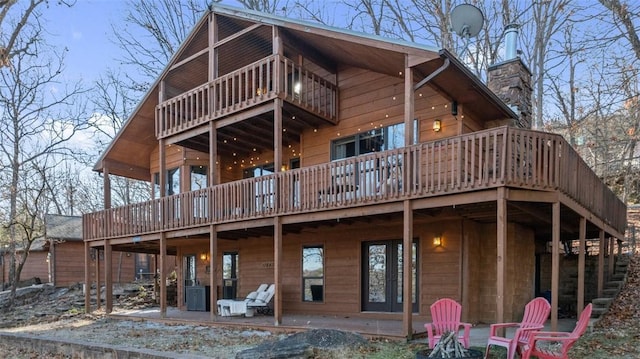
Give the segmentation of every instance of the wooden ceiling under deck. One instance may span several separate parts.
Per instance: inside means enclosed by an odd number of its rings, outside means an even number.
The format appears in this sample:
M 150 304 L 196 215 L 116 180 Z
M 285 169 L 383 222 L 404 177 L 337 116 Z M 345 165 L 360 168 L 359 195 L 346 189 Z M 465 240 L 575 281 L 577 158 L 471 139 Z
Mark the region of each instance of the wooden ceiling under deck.
M 252 156 L 254 152 L 274 151 L 274 111 L 269 111 L 217 129 L 218 154 L 222 157 L 232 158 L 236 156 L 239 158 Z M 285 102 L 283 108 L 283 124 L 282 143 L 283 147 L 300 143 L 301 134 L 305 130 L 324 127 L 332 125 L 324 119 L 309 113 L 293 104 Z M 178 142 L 178 145 L 205 153 L 209 153 L 209 135 L 207 131 Z

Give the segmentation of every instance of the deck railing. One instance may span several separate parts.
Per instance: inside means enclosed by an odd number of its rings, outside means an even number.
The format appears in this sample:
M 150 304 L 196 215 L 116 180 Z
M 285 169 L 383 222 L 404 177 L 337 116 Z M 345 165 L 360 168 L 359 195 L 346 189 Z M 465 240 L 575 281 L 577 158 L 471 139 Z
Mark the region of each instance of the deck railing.
M 156 134 L 158 138 L 166 137 L 201 125 L 211 120 L 244 110 L 273 99 L 281 94 L 285 100 L 331 122 L 335 122 L 337 117 L 337 86 L 331 82 L 286 58 L 278 55 L 272 55 L 232 72 L 219 77 L 214 80 L 158 104 L 156 108 Z
M 97 239 L 153 233 L 163 230 L 181 229 L 215 223 L 222 223 L 268 216 L 293 214 L 359 206 L 411 198 L 424 198 L 505 186 L 538 190 L 553 190 L 562 192 L 614 227 L 622 230 L 626 219 L 626 206 L 593 172 L 561 136 L 534 131 L 503 127 L 416 145 L 278 173 L 265 176 L 226 183 L 196 191 L 184 193 L 146 202 L 88 214 L 84 216 L 85 239 Z

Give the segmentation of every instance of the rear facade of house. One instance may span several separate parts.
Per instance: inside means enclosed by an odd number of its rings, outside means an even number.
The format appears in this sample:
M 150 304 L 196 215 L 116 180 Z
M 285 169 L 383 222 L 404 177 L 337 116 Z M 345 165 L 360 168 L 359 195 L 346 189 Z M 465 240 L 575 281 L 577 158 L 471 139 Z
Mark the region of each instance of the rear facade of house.
M 106 210 L 83 215 L 85 250 L 85 282 L 104 280 L 110 292 L 114 252 L 156 253 L 159 268 L 165 268 L 169 256 L 175 256 L 179 309 L 190 310 L 194 300 L 213 308 L 217 299 L 242 297 L 263 283 L 276 283 L 276 293 L 272 303 L 275 324 L 288 314 L 332 315 L 346 317 L 396 318 L 407 336 L 412 336 L 412 322 L 429 320 L 429 305 L 445 296 L 461 302 L 465 321 L 495 322 L 517 320 L 527 302 L 548 287 L 557 318 L 560 243 L 593 239 L 603 247 L 625 233 L 626 207 L 596 176 L 561 136 L 530 130 L 530 74 L 519 58 L 509 60 L 490 68 L 491 91 L 449 52 L 229 7 L 213 6 L 197 25 L 94 168 L 104 174 Z M 153 199 L 140 203 L 111 209 L 109 177 L 114 175 L 149 181 Z M 90 271 L 92 250 L 102 251 L 104 270 Z M 161 293 L 170 270 L 160 270 Z M 584 305 L 584 294 L 577 293 L 578 308 Z M 539 260 L 549 251 L 552 261 Z M 161 295 L 161 310 L 166 313 L 166 303 Z M 113 306 L 107 294 L 107 311 Z M 499 96 L 510 98 L 508 105 Z

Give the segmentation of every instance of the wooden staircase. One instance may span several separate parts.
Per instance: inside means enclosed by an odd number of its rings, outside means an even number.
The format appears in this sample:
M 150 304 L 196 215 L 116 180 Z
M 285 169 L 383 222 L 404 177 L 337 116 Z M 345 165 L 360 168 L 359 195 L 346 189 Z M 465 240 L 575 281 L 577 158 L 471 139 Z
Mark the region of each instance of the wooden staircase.
M 593 308 L 591 317 L 598 319 L 608 311 L 609 307 L 626 281 L 627 277 L 627 268 L 629 261 L 629 257 L 626 255 L 622 255 L 617 257 L 616 263 L 614 269 L 614 273 L 611 277 L 608 282 L 605 283 L 602 297 L 592 299 Z

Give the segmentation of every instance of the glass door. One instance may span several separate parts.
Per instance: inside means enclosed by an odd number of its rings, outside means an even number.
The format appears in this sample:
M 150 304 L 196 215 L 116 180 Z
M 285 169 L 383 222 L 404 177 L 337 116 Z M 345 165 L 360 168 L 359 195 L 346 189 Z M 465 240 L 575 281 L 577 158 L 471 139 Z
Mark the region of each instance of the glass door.
M 402 241 L 398 240 L 363 242 L 363 257 L 362 311 L 399 312 L 403 311 L 403 250 Z M 413 311 L 417 311 L 417 243 L 414 242 L 412 247 L 412 274 L 413 278 L 412 295 Z

